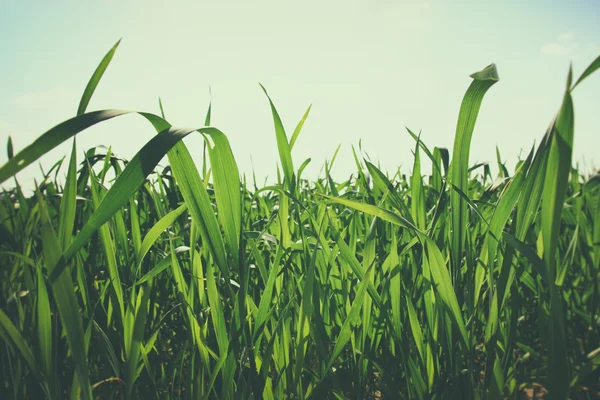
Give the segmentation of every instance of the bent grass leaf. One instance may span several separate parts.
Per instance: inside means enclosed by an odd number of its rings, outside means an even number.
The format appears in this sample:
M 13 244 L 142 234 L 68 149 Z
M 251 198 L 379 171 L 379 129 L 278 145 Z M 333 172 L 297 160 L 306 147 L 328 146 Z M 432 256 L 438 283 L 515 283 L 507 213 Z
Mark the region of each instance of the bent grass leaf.
M 481 104 L 486 93 L 499 79 L 495 64 L 491 64 L 484 69 L 471 75 L 473 81 L 464 96 L 459 113 L 450 170 L 450 182 L 463 192 L 468 194 L 468 167 L 471 139 Z M 465 239 L 467 219 L 466 202 L 455 190 L 450 194 L 452 225 L 452 244 L 451 249 L 453 273 L 456 277 L 461 264 L 463 245 Z

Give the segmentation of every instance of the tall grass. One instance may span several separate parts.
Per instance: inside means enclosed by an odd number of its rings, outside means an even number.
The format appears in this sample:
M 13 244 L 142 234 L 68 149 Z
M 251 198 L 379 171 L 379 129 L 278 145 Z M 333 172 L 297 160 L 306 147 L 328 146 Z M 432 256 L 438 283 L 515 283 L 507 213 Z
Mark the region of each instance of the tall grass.
M 241 178 L 226 135 L 211 125 L 210 106 L 203 129 L 184 130 L 171 127 L 163 114 L 139 113 L 158 132 L 128 163 L 101 149 L 89 149 L 81 160 L 76 153 L 75 136 L 95 124 L 130 113 L 122 110 L 85 111 L 94 92 L 119 43 L 101 61 L 84 92 L 76 116 L 54 127 L 15 155 L 9 138 L 7 163 L 0 168 L 0 183 L 14 179 L 14 186 L 0 194 L 0 368 L 3 398 L 102 398 L 409 399 L 477 399 L 516 398 L 532 388 L 553 398 L 593 398 L 600 393 L 600 176 L 587 176 L 571 166 L 574 126 L 573 89 L 600 66 L 600 56 L 573 85 L 569 72 L 562 105 L 537 147 L 518 163 L 512 176 L 499 160 L 499 176 L 493 180 L 488 165 L 469 166 L 470 142 L 485 94 L 500 79 L 494 64 L 475 74 L 461 104 L 452 156 L 445 148 L 430 148 L 410 130 L 415 142 L 412 176 L 388 175 L 355 151 L 356 171 L 348 180 L 336 183 L 328 172 L 336 157 L 326 164 L 326 176 L 311 182 L 300 177 L 308 159 L 296 170 L 292 152 L 311 107 L 289 137 L 268 92 L 282 172 L 276 185 L 259 188 Z M 15 175 L 52 149 L 73 137 L 71 158 L 60 160 L 41 178 L 32 197 L 26 197 Z M 197 133 L 205 139 L 203 167 L 198 171 L 182 138 Z M 421 176 L 423 163 L 431 163 L 431 176 Z M 156 167 L 166 154 L 170 166 Z M 56 177 L 67 170 L 62 184 Z

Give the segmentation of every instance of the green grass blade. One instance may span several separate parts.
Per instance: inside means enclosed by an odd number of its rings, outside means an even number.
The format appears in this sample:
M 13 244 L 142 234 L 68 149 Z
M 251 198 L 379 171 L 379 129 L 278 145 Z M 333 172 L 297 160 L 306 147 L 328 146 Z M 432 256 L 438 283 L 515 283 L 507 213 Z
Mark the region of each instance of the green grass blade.
M 468 194 L 468 168 L 471 139 L 481 104 L 486 93 L 499 79 L 495 64 L 491 65 L 480 71 L 471 75 L 473 81 L 464 96 L 459 113 L 451 165 L 450 170 L 450 178 L 453 185 L 457 187 L 463 192 Z M 457 274 L 461 263 L 463 247 L 466 232 L 467 216 L 466 204 L 460 195 L 456 192 L 451 193 L 452 224 L 451 251 L 453 272 Z
M 0 183 L 5 181 L 35 161 L 40 157 L 75 135 L 80 132 L 96 124 L 131 112 L 122 110 L 105 110 L 88 113 L 78 116 L 61 123 L 37 138 L 33 143 L 18 153 L 0 168 Z
M 59 213 L 60 217 L 59 221 L 58 236 L 62 249 L 65 249 L 70 243 L 72 236 L 75 221 L 76 203 L 77 179 L 76 143 L 76 139 L 74 139 L 64 190 L 63 190 Z
M 210 263 L 207 264 L 206 279 L 207 291 L 210 308 L 210 314 L 219 350 L 219 358 L 223 360 L 227 358 L 229 347 L 229 339 L 221 301 L 215 279 L 215 273 Z
M 67 339 L 75 366 L 81 391 L 81 395 L 83 399 L 92 399 L 92 395 L 87 358 L 87 352 L 84 340 L 84 333 L 82 320 L 78 304 L 70 274 L 70 268 L 65 268 L 56 278 L 52 285 L 54 298 L 62 323 L 67 335 Z M 62 249 L 50 223 L 44 200 L 38 192 L 38 198 L 40 206 L 42 218 L 42 240 L 44 249 L 45 261 L 48 266 L 54 266 L 61 256 Z M 54 271 L 50 268 L 50 275 Z
M 436 243 L 431 239 L 421 234 L 420 238 L 424 243 L 431 273 L 435 286 L 440 298 L 447 308 L 450 316 L 460 332 L 463 343 L 466 349 L 470 350 L 471 346 L 464 322 L 450 276 L 446 263 Z
M 218 130 L 213 128 L 208 128 L 203 131 L 211 138 L 214 145 L 209 147 L 209 154 L 213 176 L 213 180 L 219 220 L 220 220 L 225 233 L 225 237 L 232 259 L 238 262 L 241 231 L 242 208 L 239 171 L 228 140 L 224 134 Z
M 359 315 L 364 303 L 364 296 L 367 290 L 369 279 L 367 278 L 361 280 L 356 290 L 354 300 L 351 307 L 341 328 L 338 336 L 336 340 L 334 348 L 328 361 L 326 370 L 329 371 L 350 339 L 355 321 Z M 372 263 L 366 271 L 366 275 L 369 275 L 374 270 L 374 263 Z
M 410 325 L 411 331 L 416 344 L 417 349 L 421 359 L 425 362 L 424 352 L 423 347 L 424 339 L 420 324 L 415 310 L 412 301 L 407 293 L 405 293 L 405 296 Z
M 148 232 L 144 238 L 140 247 L 139 256 L 137 266 L 138 271 L 144 258 L 150 249 L 163 232 L 175 222 L 187 209 L 187 205 L 183 204 L 176 209 L 170 212 L 158 221 Z
M 320 195 L 333 201 L 347 206 L 354 209 L 377 217 L 383 220 L 412 230 L 418 232 L 418 228 L 405 218 L 389 211 L 376 206 L 342 198 L 324 195 Z
M 109 51 L 102 60 L 96 69 L 94 73 L 88 83 L 85 89 L 79 104 L 78 108 L 77 115 L 81 115 L 85 113 L 90 100 L 98 84 L 110 62 L 117 48 L 120 43 L 121 39 L 119 39 L 113 47 Z
M 260 85 L 269 101 L 273 117 L 274 124 L 278 149 L 285 179 L 288 185 L 292 185 L 294 178 L 294 170 L 291 153 L 291 148 L 280 117 L 272 101 L 265 88 L 261 85 Z
M 417 142 L 417 146 L 419 146 L 425 153 L 432 162 L 433 168 L 438 171 L 441 175 L 441 167 L 437 161 L 436 163 L 436 158 L 434 155 L 424 143 L 420 139 L 420 135 L 418 136 L 412 132 L 409 128 L 406 128 L 411 137 Z M 434 148 L 434 152 L 435 154 L 435 150 Z M 438 152 L 439 154 L 439 150 L 438 148 Z
M 425 218 L 426 214 L 425 205 L 425 198 L 422 178 L 421 174 L 419 145 L 420 141 L 418 138 L 414 155 L 413 173 L 411 177 L 411 214 L 418 228 L 423 231 L 426 229 L 426 222 Z
M 514 208 L 522 193 L 525 174 L 529 167 L 533 154 L 531 153 L 526 161 L 518 170 L 513 177 L 508 183 L 499 199 L 490 222 L 488 231 L 485 237 L 484 242 L 479 259 L 482 264 L 488 266 L 488 271 L 490 271 L 490 285 L 494 286 L 493 282 L 491 279 L 493 271 L 493 263 L 496 257 L 496 253 L 501 237 L 502 231 L 506 224 Z M 481 288 L 483 284 L 484 274 L 483 268 L 479 263 L 476 268 L 476 272 L 473 304 L 476 305 L 479 299 Z
M 133 245 L 134 246 L 135 254 L 136 259 L 140 259 L 140 252 L 142 243 L 139 214 L 138 207 L 136 203 L 135 197 L 131 197 L 129 201 L 130 221 L 130 227 Z
M 516 237 L 523 241 L 535 218 L 539 209 L 544 188 L 545 174 L 547 162 L 547 157 L 550 141 L 549 131 L 545 135 L 536 152 L 532 163 L 527 173 L 526 181 L 524 183 L 522 198 L 517 207 L 517 224 Z
M 297 125 L 291 137 L 289 147 L 290 145 L 290 151 L 292 150 L 295 143 L 304 125 L 305 121 L 306 120 L 311 109 L 312 105 L 309 105 L 309 106 L 301 119 Z
M 13 137 L 9 136 L 7 142 L 7 156 L 8 160 L 12 159 L 14 155 L 12 138 Z
M 129 353 L 126 362 L 126 369 L 127 399 L 131 398 L 133 393 L 135 381 L 138 379 L 140 370 L 138 366 L 140 362 L 143 349 L 143 345 L 144 335 L 152 286 L 151 282 L 141 287 L 137 295 L 137 299 L 135 309 L 135 316 L 130 344 L 129 345 Z
M 225 248 L 217 220 L 205 186 L 201 179 L 189 152 L 183 143 L 179 143 L 169 154 L 169 158 L 172 169 L 180 189 L 193 221 L 199 229 L 206 246 L 208 246 L 212 255 L 221 271 L 228 277 L 230 270 L 226 255 Z
M 40 351 L 42 368 L 46 377 L 50 393 L 54 396 L 55 392 L 54 388 L 55 384 L 55 379 L 53 361 L 53 339 L 50 303 L 46 283 L 40 267 L 37 270 L 37 319 L 38 343 Z
M 267 320 L 268 311 L 271 306 L 273 291 L 275 285 L 275 281 L 279 271 L 279 269 L 277 266 L 273 266 L 270 271 L 259 305 L 257 313 L 255 319 L 255 332 L 254 334 L 255 338 L 261 333 Z
M 383 172 L 365 159 L 365 163 L 370 174 L 373 180 L 374 185 L 380 189 L 383 192 L 389 191 L 392 205 L 397 209 L 402 212 L 402 216 L 408 220 L 413 225 L 415 225 L 410 209 L 406 205 L 404 200 L 399 196 L 398 190 L 383 173 Z
M 572 87 L 571 90 L 572 91 L 585 79 L 597 70 L 600 69 L 600 56 L 598 56 L 586 69 L 582 74 L 580 77 Z
M 551 399 L 567 398 L 569 384 L 571 379 L 569 361 L 567 353 L 563 309 L 563 300 L 558 288 L 555 283 L 557 264 L 556 255 L 562 211 L 567 190 L 571 168 L 571 164 L 574 129 L 574 112 L 570 89 L 571 75 L 570 71 L 566 90 L 562 104 L 552 130 L 552 136 L 542 200 L 542 232 L 544 252 L 544 260 L 547 268 L 550 281 L 550 293 L 551 297 L 548 341 L 549 385 Z
M 567 91 L 553 129 L 549 156 L 542 201 L 542 230 L 544 241 L 544 257 L 549 270 L 549 277 L 553 280 L 556 275 L 556 258 L 555 251 L 557 247 L 559 225 L 571 169 L 571 163 L 574 127 L 574 115 L 572 99 L 569 91 Z
M 120 318 L 124 318 L 125 312 L 125 305 L 122 284 L 121 285 L 120 269 L 117 264 L 116 249 L 116 244 L 112 235 L 108 224 L 104 224 L 98 228 L 98 235 L 105 257 L 111 281 L 111 294 L 118 307 Z M 91 167 L 88 167 L 90 174 L 90 185 L 92 196 L 92 203 L 96 211 L 101 203 L 101 190 L 96 177 Z M 109 319 L 109 325 L 111 320 Z
M 172 257 L 168 256 L 161 261 L 157 264 L 141 278 L 136 283 L 140 284 L 144 283 L 154 278 L 169 267 L 172 263 Z
M 401 271 L 397 250 L 397 239 L 396 234 L 392 234 L 392 243 L 389 257 L 390 267 L 390 290 L 389 288 L 391 307 L 391 325 L 398 340 L 402 337 L 402 323 L 401 296 L 402 292 Z
M 297 331 L 295 348 L 294 373 L 294 380 L 299 398 L 304 398 L 304 391 L 302 375 L 305 364 L 305 358 L 308 346 L 308 342 L 310 338 L 310 328 L 311 316 L 313 313 L 313 295 L 315 280 L 316 268 L 315 268 L 317 252 L 317 247 L 315 247 L 309 260 L 305 272 L 297 324 Z M 304 245 L 304 254 L 307 259 L 309 254 L 308 246 Z

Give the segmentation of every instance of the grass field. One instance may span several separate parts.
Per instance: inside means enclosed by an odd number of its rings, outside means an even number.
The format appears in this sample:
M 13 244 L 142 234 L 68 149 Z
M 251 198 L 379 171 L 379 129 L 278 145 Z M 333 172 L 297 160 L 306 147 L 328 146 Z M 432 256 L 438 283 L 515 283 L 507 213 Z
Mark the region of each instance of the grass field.
M 542 397 L 591 399 L 600 396 L 600 179 L 573 168 L 574 109 L 571 91 L 600 66 L 599 56 L 576 81 L 569 73 L 562 105 L 535 147 L 511 172 L 498 160 L 499 176 L 491 176 L 488 164 L 469 166 L 469 147 L 484 94 L 499 80 L 494 64 L 473 75 L 460 109 L 453 150 L 426 146 L 414 132 L 414 162 L 409 177 L 398 171 L 388 175 L 355 151 L 356 170 L 347 181 L 334 182 L 329 172 L 336 155 L 325 165 L 325 177 L 311 182 L 301 177 L 306 162 L 293 159 L 292 152 L 310 108 L 289 136 L 269 97 L 280 160 L 277 185 L 262 187 L 241 178 L 226 135 L 210 125 L 210 106 L 204 127 L 195 131 L 172 128 L 163 115 L 140 113 L 158 133 L 127 162 L 102 149 L 90 149 L 83 158 L 75 150 L 75 136 L 91 126 L 130 112 L 115 110 L 87 112 L 87 106 L 119 43 L 102 60 L 85 90 L 76 116 L 54 127 L 18 153 L 8 144 L 9 161 L 0 168 L 0 181 L 5 188 L 0 196 L 0 380 L 3 399 L 177 398 L 268 399 L 482 399 Z M 73 137 L 73 152 L 44 173 L 33 196 L 26 197 L 15 175 L 55 147 Z M 182 140 L 188 134 L 203 135 L 205 149 L 188 149 Z M 203 165 L 195 166 L 189 152 L 204 151 Z M 159 169 L 157 165 L 166 154 L 170 165 Z M 421 176 L 422 166 L 431 166 L 432 175 Z

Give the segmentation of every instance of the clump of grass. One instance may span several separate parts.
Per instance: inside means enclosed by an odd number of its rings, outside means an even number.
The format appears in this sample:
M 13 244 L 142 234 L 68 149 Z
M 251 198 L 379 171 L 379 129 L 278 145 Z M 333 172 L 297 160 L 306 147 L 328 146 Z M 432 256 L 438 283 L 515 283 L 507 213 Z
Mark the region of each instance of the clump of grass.
M 128 163 L 114 156 L 110 150 L 91 149 L 78 161 L 74 138 L 70 159 L 58 161 L 43 177 L 32 197 L 26 197 L 14 175 L 53 148 L 95 124 L 128 113 L 116 110 L 85 112 L 91 98 L 119 43 L 103 59 L 85 90 L 76 116 L 54 127 L 16 155 L 8 141 L 9 161 L 0 168 L 0 183 L 14 178 L 15 185 L 0 195 L 0 360 L 4 398 L 256 398 L 335 399 L 392 398 L 508 398 L 537 390 L 555 398 L 591 398 L 600 392 L 600 309 L 600 192 L 598 175 L 587 177 L 572 166 L 574 108 L 571 93 L 578 84 L 600 67 L 600 56 L 573 85 L 570 72 L 562 105 L 539 143 L 511 174 L 499 160 L 500 175 L 494 184 L 488 165 L 468 166 L 470 142 L 485 93 L 499 80 L 495 64 L 475 73 L 460 108 L 453 151 L 428 146 L 416 136 L 412 176 L 387 175 L 355 152 L 357 172 L 346 181 L 336 182 L 328 174 L 335 157 L 325 166 L 326 177 L 313 181 L 300 178 L 308 159 L 296 170 L 291 152 L 310 110 L 310 106 L 289 139 L 272 99 L 268 96 L 282 169 L 278 184 L 260 188 L 241 179 L 226 134 L 211 126 L 210 106 L 203 129 L 185 130 L 172 127 L 162 114 L 140 113 L 158 132 Z M 198 133 L 206 140 L 204 166 L 198 171 L 182 138 Z M 422 162 L 432 163 L 432 175 L 421 176 Z M 61 184 L 56 178 L 64 163 L 67 179 Z M 157 164 L 167 154 L 170 166 L 159 170 Z M 111 173 L 117 178 L 109 185 L 106 177 Z

